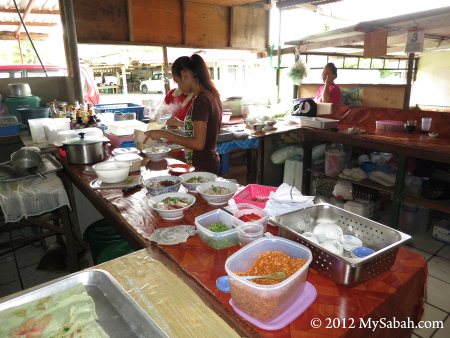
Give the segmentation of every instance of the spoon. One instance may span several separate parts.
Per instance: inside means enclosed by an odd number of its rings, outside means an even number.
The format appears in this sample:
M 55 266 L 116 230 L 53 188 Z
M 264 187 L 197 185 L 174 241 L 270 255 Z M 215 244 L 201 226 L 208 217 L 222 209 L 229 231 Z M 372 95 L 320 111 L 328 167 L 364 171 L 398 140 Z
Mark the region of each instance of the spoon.
M 270 274 L 263 275 L 257 276 L 239 276 L 242 278 L 247 280 L 263 278 L 266 279 L 270 279 L 281 280 L 285 278 L 286 277 L 286 273 L 283 271 L 277 271 L 279 272 L 274 272 Z

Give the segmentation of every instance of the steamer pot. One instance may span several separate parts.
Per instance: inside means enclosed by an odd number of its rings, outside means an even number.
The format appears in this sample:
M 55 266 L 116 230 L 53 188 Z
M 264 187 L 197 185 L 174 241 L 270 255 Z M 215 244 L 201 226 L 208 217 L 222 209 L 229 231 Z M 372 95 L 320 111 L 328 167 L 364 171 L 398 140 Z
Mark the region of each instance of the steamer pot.
M 11 84 L 8 84 L 9 89 L 10 93 L 10 97 L 27 97 L 32 96 L 31 90 L 29 84 L 25 83 L 15 83 Z
M 70 164 L 90 164 L 99 162 L 104 160 L 105 156 L 103 146 L 103 140 L 98 138 L 84 138 L 85 133 L 79 133 L 80 137 L 81 138 L 71 139 L 63 142 L 63 147 L 67 155 L 67 159 Z

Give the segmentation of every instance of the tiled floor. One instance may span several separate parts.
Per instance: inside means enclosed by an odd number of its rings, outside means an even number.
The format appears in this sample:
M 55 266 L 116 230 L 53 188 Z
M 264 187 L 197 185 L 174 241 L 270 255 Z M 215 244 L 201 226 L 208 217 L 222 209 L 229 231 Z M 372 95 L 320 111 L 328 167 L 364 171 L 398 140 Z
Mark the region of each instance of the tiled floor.
M 408 248 L 423 255 L 428 263 L 428 277 L 425 309 L 422 321 L 443 321 L 444 328 L 439 329 L 418 329 L 413 331 L 410 338 L 439 338 L 450 337 L 450 255 L 450 246 L 433 239 L 428 235 L 414 236 Z M 5 255 L 0 256 L 0 298 L 22 290 L 69 274 L 68 270 L 37 270 L 38 264 L 45 253 L 42 246 L 35 244 L 27 246 Z M 84 267 L 92 266 L 92 261 L 89 250 L 79 259 Z M 9 233 L 1 233 L 0 242 L 8 238 Z M 12 236 L 23 236 L 21 232 L 17 230 L 12 232 Z

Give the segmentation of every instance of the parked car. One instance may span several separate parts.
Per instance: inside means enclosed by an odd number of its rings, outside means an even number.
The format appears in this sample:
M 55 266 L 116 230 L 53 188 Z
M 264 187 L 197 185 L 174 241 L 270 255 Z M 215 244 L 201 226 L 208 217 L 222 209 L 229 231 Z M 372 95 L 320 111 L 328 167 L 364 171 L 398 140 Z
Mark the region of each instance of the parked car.
M 156 73 L 152 75 L 152 76 L 149 80 L 145 80 L 140 83 L 140 89 L 144 94 L 151 93 L 165 93 L 165 83 L 169 81 L 169 87 L 172 88 L 176 86 L 171 78 L 165 78 L 163 74 L 161 73 Z
M 45 77 L 46 75 L 41 65 L 29 64 L 16 64 L 14 65 L 0 65 L 0 78 L 14 78 L 37 77 Z M 90 70 L 85 65 L 80 65 L 81 78 L 84 101 L 87 103 L 99 104 L 100 100 L 100 95 Z M 66 66 L 56 65 L 44 65 L 48 76 L 67 76 L 68 74 Z

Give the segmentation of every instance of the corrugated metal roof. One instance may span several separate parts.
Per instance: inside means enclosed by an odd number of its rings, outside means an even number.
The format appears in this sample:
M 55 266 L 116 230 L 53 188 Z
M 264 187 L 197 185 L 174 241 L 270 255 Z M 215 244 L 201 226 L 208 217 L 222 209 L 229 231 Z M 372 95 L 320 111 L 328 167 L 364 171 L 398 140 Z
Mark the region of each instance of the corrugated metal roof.
M 26 27 L 32 38 L 36 40 L 41 39 L 46 39 L 55 29 L 55 27 L 61 26 L 61 22 L 59 8 L 58 0 L 16 0 L 15 2 L 25 23 Z M 22 26 L 20 18 L 13 0 L 0 0 L 0 40 L 16 39 L 16 33 L 19 32 L 23 36 L 25 31 Z
M 387 54 L 392 56 L 403 54 L 408 31 L 413 30 L 423 31 L 425 35 L 424 40 L 424 52 L 448 49 L 450 48 L 450 7 L 444 7 L 435 9 L 377 20 L 362 22 L 355 25 L 334 30 L 319 34 L 311 35 L 294 41 L 286 42 L 286 45 L 297 45 L 299 52 L 303 53 L 308 52 L 312 53 L 317 52 L 322 52 L 347 53 L 357 55 L 362 55 L 364 44 L 364 33 L 383 29 L 387 30 Z

